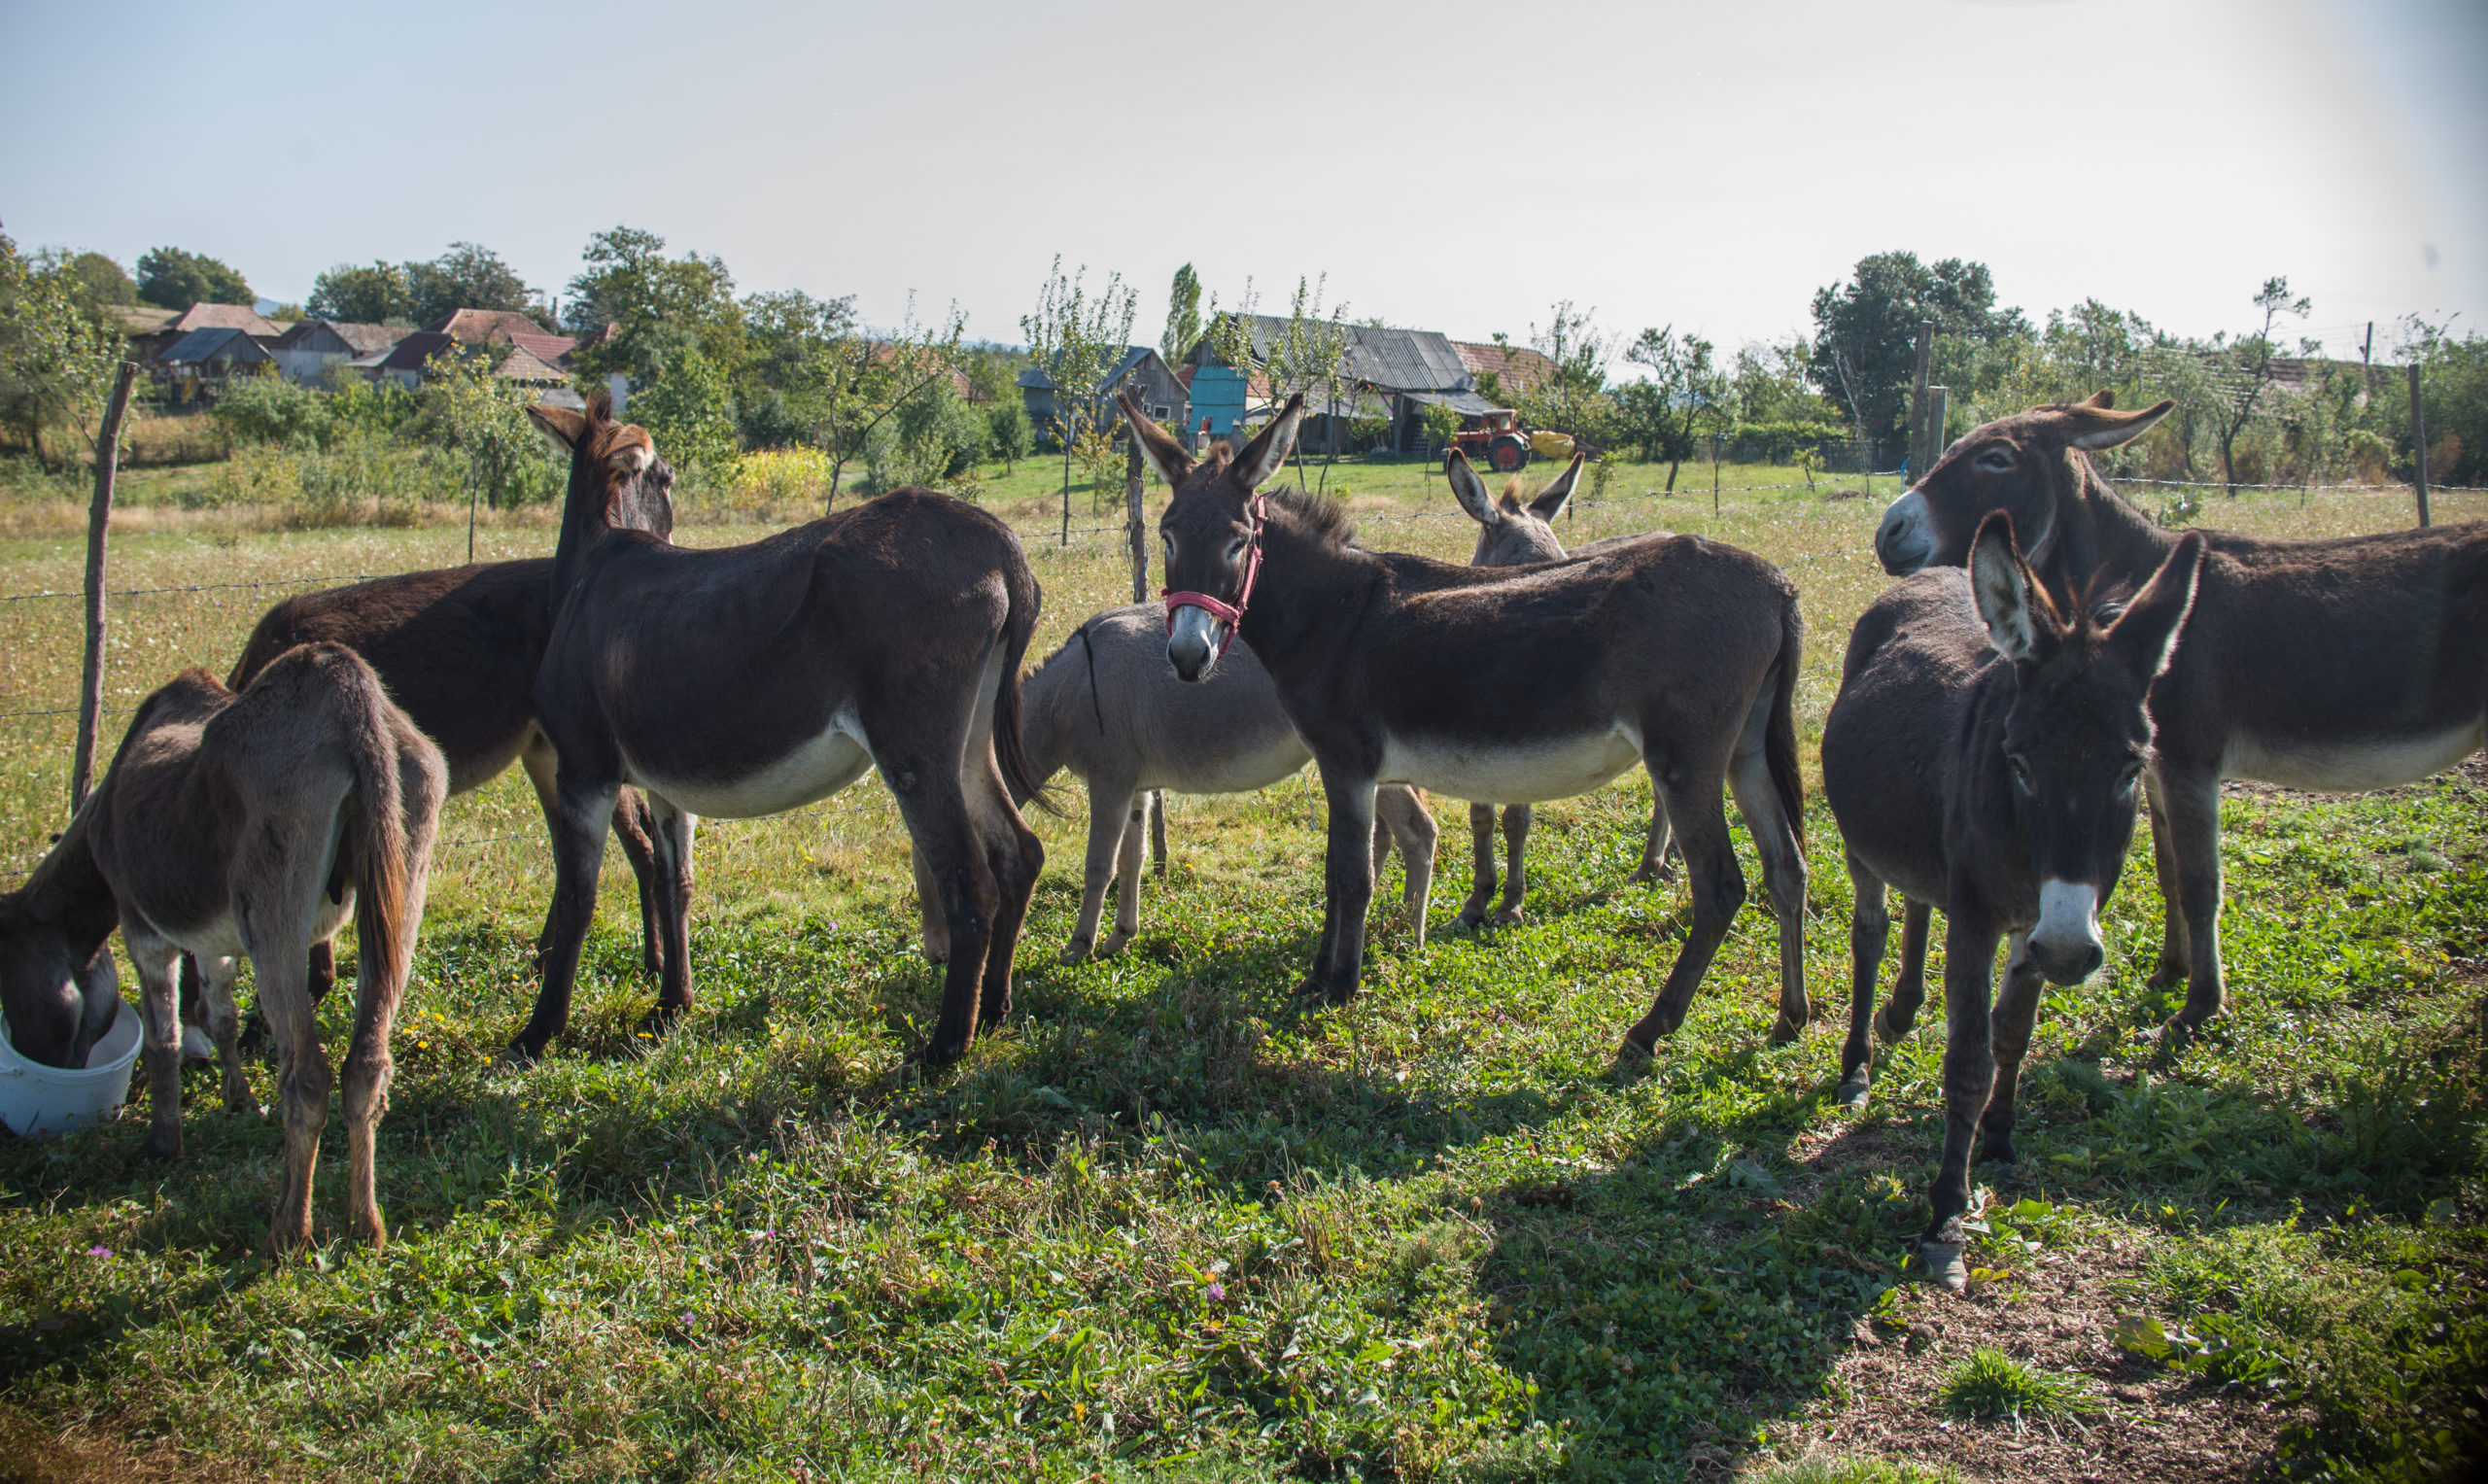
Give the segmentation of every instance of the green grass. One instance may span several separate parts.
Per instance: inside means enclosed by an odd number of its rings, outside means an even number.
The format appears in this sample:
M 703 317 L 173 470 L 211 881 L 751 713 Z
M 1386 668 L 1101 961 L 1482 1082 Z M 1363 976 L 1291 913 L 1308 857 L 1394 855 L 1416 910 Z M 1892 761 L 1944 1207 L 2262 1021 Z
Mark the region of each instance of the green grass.
M 1648 817 L 1642 780 L 1538 811 L 1528 923 L 1483 940 L 1448 934 L 1462 853 L 1447 842 L 1431 944 L 1385 936 L 1353 1006 L 1309 1013 L 1287 999 L 1319 929 L 1317 804 L 1297 782 L 1248 799 L 1173 801 L 1171 876 L 1146 884 L 1141 938 L 1118 959 L 1053 967 L 1077 907 L 1080 825 L 1039 815 L 1048 850 L 1010 1024 L 938 1078 L 911 1071 L 941 989 L 917 952 L 905 846 L 877 783 L 806 817 L 704 827 L 694 934 L 700 1008 L 648 1056 L 632 1055 L 642 982 L 627 876 L 609 876 L 570 1037 L 524 1076 L 487 1069 L 531 997 L 527 959 L 549 881 L 534 802 L 514 777 L 451 805 L 381 1141 L 380 1193 L 396 1241 L 380 1255 L 338 1241 L 273 1270 L 257 1259 L 281 1140 L 268 1121 L 218 1112 L 210 1079 L 192 1079 L 182 1163 L 141 1163 L 132 1122 L 0 1150 L 0 1421 L 239 1474 L 388 1478 L 1671 1478 L 1835 1399 L 1851 1331 L 1891 1305 L 1940 1144 L 1940 1035 L 1929 1029 L 1883 1054 L 1871 1109 L 1852 1121 L 1828 1104 L 1845 1013 L 1848 889 L 1829 812 L 1813 804 L 1808 977 L 1821 1018 L 1796 1046 L 1768 1047 L 1776 955 L 1767 914 L 1741 915 L 1682 1031 L 1646 1063 L 1613 1055 L 1683 933 L 1681 888 L 1623 888 Z M 2173 1058 L 2144 1039 L 2170 1006 L 2145 984 L 2160 924 L 2144 841 L 2106 917 L 2111 966 L 2090 984 L 2048 994 L 2032 1048 L 2019 1172 L 1996 1171 L 1971 1303 L 2010 1303 L 2014 1271 L 2117 1240 L 2154 1255 L 2135 1291 L 2105 1295 L 2181 1339 L 2151 1358 L 2206 1399 L 2242 1386 L 2312 1410 L 2281 1466 L 2355 1478 L 2417 1448 L 2476 1447 L 2488 1331 L 2477 1282 L 2488 1244 L 2473 960 L 2488 956 L 2488 790 L 2459 776 L 2358 800 L 2229 800 L 2230 1013 Z M 1565 532 L 1575 540 L 1666 523 L 1753 547 L 1798 574 L 1812 626 L 1801 704 L 1809 764 L 1849 623 L 1883 581 L 1866 550 L 1879 499 L 1827 502 L 1795 491 L 1584 507 Z M 462 560 L 464 529 L 274 532 L 201 517 L 117 537 L 116 587 L 290 581 Z M 226 665 L 275 587 L 117 599 L 109 704 L 123 707 L 184 664 Z M 0 871 L 39 850 L 65 804 L 66 718 L 0 722 Z M 1040 647 L 1129 590 L 1116 534 L 1041 540 L 1044 490 L 990 498 L 1022 525 L 1049 601 Z M 66 706 L 76 687 L 75 603 L 0 604 L 0 711 Z M 1473 535 L 1423 472 L 1370 465 L 1344 474 L 1370 542 L 1465 559 Z M 2226 523 L 2277 531 L 2381 529 L 2402 519 L 2388 500 L 2245 498 Z M 69 535 L 0 539 L 0 592 L 74 588 L 81 547 Z M 488 523 L 481 555 L 548 550 L 549 530 Z M 339 1229 L 339 1134 L 318 1198 L 323 1237 Z M 1931 1478 L 1865 1458 L 1828 1478 Z M 746 540 L 752 528 L 690 525 L 685 541 Z
M 1941 1391 L 1944 1401 L 1956 1412 L 1981 1420 L 2010 1420 L 2018 1426 L 2026 1421 L 2070 1420 L 2101 1409 L 2080 1381 L 2016 1361 L 1994 1347 L 1980 1347 L 1948 1373 Z

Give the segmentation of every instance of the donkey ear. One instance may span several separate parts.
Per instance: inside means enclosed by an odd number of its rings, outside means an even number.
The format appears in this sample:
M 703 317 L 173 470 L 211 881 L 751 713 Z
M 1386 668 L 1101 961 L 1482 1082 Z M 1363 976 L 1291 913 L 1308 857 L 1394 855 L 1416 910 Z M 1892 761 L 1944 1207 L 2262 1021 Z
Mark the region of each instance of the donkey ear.
M 2126 443 L 2146 432 L 2173 409 L 2174 399 L 2163 399 L 2148 407 L 2128 412 L 2112 410 L 2113 393 L 2102 392 L 2088 401 L 2075 404 L 2062 416 L 2069 446 L 2089 451 L 2100 451 Z
M 580 413 L 540 403 L 531 403 L 524 410 L 536 427 L 565 447 L 574 450 L 589 429 L 589 418 Z
M 1530 501 L 1530 508 L 1539 519 L 1551 523 L 1562 511 L 1574 491 L 1585 462 L 1585 455 L 1576 452 L 1566 470 Z
M 1180 488 L 1196 464 L 1178 442 L 1143 413 L 1127 388 L 1116 394 L 1128 425 L 1147 461 L 1170 489 Z
M 2188 532 L 2141 593 L 2126 607 L 2106 635 L 2107 642 L 2146 680 L 2158 677 L 2166 669 L 2195 597 L 2200 570 L 2207 549 L 2207 540 L 2200 532 Z
M 1294 449 L 1305 403 L 1303 394 L 1292 395 L 1278 416 L 1252 440 L 1230 466 L 1230 475 L 1248 492 L 1256 490 L 1275 476 Z
M 2010 514 L 1995 509 L 1983 520 L 1973 543 L 1970 568 L 1974 597 L 1993 648 L 2005 658 L 2021 665 L 2038 658 L 2044 623 L 2034 600 L 2034 582 L 2016 543 Z
M 1463 510 L 1481 526 L 1491 529 L 1500 523 L 1502 516 L 1489 492 L 1461 450 L 1453 448 L 1446 457 L 1445 472 L 1453 494 Z

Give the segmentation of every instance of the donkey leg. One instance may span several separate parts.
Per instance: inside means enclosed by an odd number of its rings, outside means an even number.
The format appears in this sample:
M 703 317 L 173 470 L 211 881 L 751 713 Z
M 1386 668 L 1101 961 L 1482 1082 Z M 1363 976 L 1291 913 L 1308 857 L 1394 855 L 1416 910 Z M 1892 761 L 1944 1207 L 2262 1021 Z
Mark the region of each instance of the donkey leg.
M 1980 1162 L 2014 1162 L 2018 1156 L 2013 1138 L 2016 1122 L 2019 1079 L 2033 1028 L 2045 979 L 2027 952 L 2026 934 L 2015 933 L 2009 939 L 2003 985 L 1996 999 L 1991 1021 L 1991 1047 L 1996 1065 L 1995 1084 L 1982 1121 L 1977 1157 Z
M 1500 908 L 1492 918 L 1498 926 L 1519 925 L 1523 920 L 1522 905 L 1526 889 L 1525 857 L 1526 843 L 1534 820 L 1534 810 L 1528 803 L 1505 806 L 1502 813 L 1503 830 L 1506 846 L 1506 870 Z
M 182 1030 L 175 980 L 179 949 L 125 913 L 122 917 L 123 945 L 141 983 L 140 1003 L 144 1040 L 144 1064 L 151 1099 L 150 1130 L 139 1151 L 145 1158 L 176 1158 L 182 1152 L 180 1087 L 183 1060 Z
M 920 938 L 922 949 L 928 962 L 937 965 L 947 963 L 950 953 L 948 924 L 943 915 L 940 893 L 922 856 L 910 851 L 918 898 Z
M 687 935 L 698 817 L 656 793 L 642 791 L 645 819 L 659 873 L 654 894 L 659 910 L 656 927 L 662 944 L 659 999 L 643 1022 L 650 1030 L 660 1030 L 690 1008 L 693 999 L 689 964 Z
M 1680 835 L 1688 871 L 1692 915 L 1688 935 L 1652 1007 L 1626 1034 L 1626 1047 L 1648 1054 L 1659 1037 L 1670 1034 L 1681 1024 L 1694 993 L 1745 897 L 1745 882 L 1735 857 L 1722 802 L 1723 779 L 1715 765 L 1699 772 L 1671 763 L 1651 769 L 1663 780 L 1671 818 Z
M 1778 928 L 1780 958 L 1780 1014 L 1769 1039 L 1776 1045 L 1794 1041 L 1810 1021 L 1811 1014 L 1803 968 L 1805 905 L 1808 875 L 1796 825 L 1770 775 L 1759 725 L 1752 725 L 1733 760 L 1729 784 L 1759 855 L 1766 891 Z
M 592 924 L 603 853 L 618 793 L 617 782 L 589 783 L 585 778 L 563 778 L 553 821 L 555 885 L 540 962 L 539 991 L 529 1020 L 498 1059 L 506 1064 L 531 1064 L 566 1026 L 584 940 Z
M 1084 865 L 1082 903 L 1074 933 L 1056 960 L 1068 965 L 1086 960 L 1092 952 L 1108 885 L 1114 875 L 1132 804 L 1133 790 L 1128 780 L 1100 778 L 1088 779 L 1089 821 Z
M 612 832 L 634 873 L 639 898 L 643 968 L 648 975 L 663 984 L 667 977 L 666 946 L 668 915 L 673 908 L 675 881 L 656 833 L 659 828 L 640 790 L 626 787 L 618 792 Z
M 1870 1031 L 1880 966 L 1888 941 L 1887 886 L 1851 853 L 1846 859 L 1853 889 L 1850 942 L 1852 964 L 1852 995 L 1849 1031 L 1843 1048 L 1843 1075 L 1837 1096 L 1843 1105 L 1854 1108 L 1866 1104 L 1872 1080 L 1873 1047 Z
M 985 848 L 988 871 L 994 882 L 995 907 L 979 998 L 980 1027 L 990 1028 L 1004 1020 L 1013 1006 L 1012 977 L 1017 947 L 1045 857 L 1042 844 L 1013 804 L 997 769 L 989 762 L 984 765 L 985 787 L 970 790 L 969 800 Z M 1130 901 L 1136 903 L 1139 838 L 1134 828 Z
M 930 1065 L 948 1064 L 968 1051 L 979 1025 L 982 989 L 988 974 L 988 954 L 998 935 L 999 890 L 969 797 L 965 776 L 972 717 L 963 713 L 950 723 L 930 725 L 904 715 L 867 715 L 863 719 L 879 767 L 901 810 L 913 849 L 937 891 L 951 947 L 938 1021 L 922 1055 Z M 1003 940 L 1006 962 L 1012 940 Z
M 2215 770 L 2199 770 L 2177 776 L 2162 769 L 2162 783 L 2173 849 L 2178 867 L 2180 899 L 2189 935 L 2192 973 L 2186 1005 L 2166 1023 L 2165 1033 L 2172 1046 L 2182 1046 L 2199 1027 L 2223 1010 L 2224 981 L 2219 940 L 2219 918 L 2222 907 L 2223 876 L 2220 846 L 2219 780 Z
M 1118 953 L 1137 935 L 1139 899 L 1144 853 L 1148 794 L 1141 794 L 1134 802 L 1123 830 L 1115 864 L 1117 906 L 1114 928 L 1097 950 L 1101 957 Z
M 1421 949 L 1425 945 L 1431 883 L 1440 831 L 1419 793 L 1412 788 L 1396 785 L 1377 791 L 1376 815 L 1402 855 L 1404 877 L 1401 912 L 1413 933 L 1414 945 Z M 1377 839 L 1374 856 L 1377 880 L 1384 852 L 1382 840 Z
M 1166 876 L 1168 868 L 1168 852 L 1166 839 L 1166 815 L 1164 796 L 1162 790 L 1151 790 L 1148 797 L 1152 843 L 1155 858 L 1154 873 L 1162 880 Z
M 1474 930 L 1486 920 L 1488 903 L 1495 895 L 1498 884 L 1498 869 L 1496 846 L 1496 811 L 1492 804 L 1472 802 L 1469 806 L 1473 865 L 1471 892 L 1455 924 L 1464 929 Z
M 2156 878 L 2163 905 L 2163 932 L 2160 954 L 2147 985 L 2154 990 L 2167 990 L 2191 980 L 2193 965 L 2191 938 L 2183 902 L 2182 880 L 2174 831 L 2156 769 L 2145 774 L 2145 794 L 2151 828 Z
M 197 965 L 201 973 L 201 993 L 208 1034 L 213 1042 L 222 1072 L 222 1098 L 226 1111 L 234 1113 L 256 1113 L 257 1104 L 248 1083 L 237 1036 L 238 1018 L 232 990 L 238 974 L 238 963 L 227 957 Z M 196 963 L 186 954 L 184 963 Z
M 1976 918 L 1974 912 L 1948 908 L 1946 983 L 1947 1037 L 1943 1062 L 1946 1109 L 1944 1147 L 1939 1170 L 1930 1193 L 1931 1221 L 1921 1238 L 1921 1254 L 1934 1279 L 1954 1293 L 1964 1292 L 1968 1272 L 1960 1258 L 1968 1236 L 1961 1226 L 1969 1202 L 1969 1166 L 1978 1125 L 1989 1102 L 1995 1079 L 1995 1061 L 1990 1042 L 1990 984 L 1998 933 Z
M 1645 842 L 1645 847 L 1639 866 L 1627 879 L 1629 883 L 1637 884 L 1666 881 L 1673 878 L 1674 872 L 1668 861 L 1672 832 L 1663 796 L 1654 792 L 1652 814 Z
M 1298 993 L 1319 994 L 1335 1003 L 1347 1003 L 1358 990 L 1365 924 L 1373 891 L 1370 850 L 1376 785 L 1370 777 L 1334 778 L 1334 770 L 1325 767 L 1324 778 L 1330 817 L 1325 865 L 1330 943 L 1327 963 L 1317 962 L 1315 975 L 1299 986 Z
M 1890 1000 L 1874 1021 L 1874 1029 L 1886 1044 L 1895 1043 L 1914 1029 L 1916 1017 L 1925 998 L 1924 968 L 1931 915 L 1931 905 L 1904 898 L 1902 955 Z

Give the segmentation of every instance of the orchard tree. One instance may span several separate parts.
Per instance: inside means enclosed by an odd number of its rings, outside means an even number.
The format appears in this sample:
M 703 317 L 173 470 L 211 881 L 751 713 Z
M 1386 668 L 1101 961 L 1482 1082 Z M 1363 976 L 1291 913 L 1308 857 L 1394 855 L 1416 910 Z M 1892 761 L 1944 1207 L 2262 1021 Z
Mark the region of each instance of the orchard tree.
M 1172 281 L 1168 317 L 1159 347 L 1161 356 L 1170 365 L 1180 364 L 1186 353 L 1200 336 L 1202 294 L 1200 282 L 1192 264 L 1188 262 L 1177 270 Z
M 1862 439 L 1887 439 L 1905 434 L 1915 371 L 1915 343 L 1921 320 L 1935 322 L 1932 380 L 1952 387 L 1965 401 L 1979 389 L 1981 355 L 1995 342 L 2031 331 L 2018 309 L 1997 309 L 1991 274 L 1985 264 L 1952 259 L 1922 265 L 1913 253 L 1891 252 L 1860 259 L 1849 281 L 1818 290 L 1813 303 L 1815 385 L 1846 407 Z
M 150 304 L 182 312 L 201 302 L 254 304 L 257 298 L 240 273 L 218 259 L 172 247 L 156 247 L 138 259 L 136 287 L 139 298 Z
M 1709 416 L 1711 406 L 1728 399 L 1729 382 L 1712 365 L 1713 345 L 1699 335 L 1675 336 L 1672 326 L 1643 331 L 1626 351 L 1626 360 L 1648 370 L 1648 379 L 1627 384 L 1618 395 L 1627 428 L 1649 459 L 1666 459 L 1670 466 L 1666 489 L 1674 493 L 1681 462 L 1694 451 L 1696 428 Z
M 1549 323 L 1542 328 L 1532 326 L 1531 346 L 1552 362 L 1552 370 L 1527 389 L 1521 409 L 1533 425 L 1586 438 L 1606 414 L 1606 370 L 1611 355 L 1610 337 L 1595 324 L 1595 309 L 1580 310 L 1569 298 L 1552 305 Z
M 304 308 L 312 317 L 333 321 L 375 325 L 413 322 L 417 306 L 404 266 L 379 261 L 363 266 L 337 264 L 317 277 Z
M 2286 276 L 2267 278 L 2252 301 L 2262 313 L 2261 328 L 2230 339 L 2214 336 L 2214 374 L 2220 394 L 2215 405 L 2213 430 L 2218 440 L 2227 494 L 2232 498 L 2236 495 L 2235 446 L 2238 435 L 2271 408 L 2267 396 L 2277 379 L 2276 363 L 2281 358 L 2274 332 L 2282 316 L 2303 319 L 2311 312 L 2311 297 L 2291 297 Z M 2319 354 L 2320 342 L 2308 341 L 2300 344 L 2301 355 Z
M 91 438 L 90 422 L 97 416 L 122 344 L 118 333 L 85 311 L 86 287 L 67 259 L 52 255 L 29 260 L 4 233 L 0 233 L 0 425 L 46 463 L 45 429 L 64 421 L 73 422 Z
M 1136 313 L 1136 295 L 1113 272 L 1093 297 L 1085 288 L 1086 265 L 1069 277 L 1060 273 L 1060 254 L 1055 255 L 1035 311 L 1019 321 L 1033 362 L 1053 383 L 1057 436 L 1063 448 L 1062 527 L 1067 540 L 1071 473 L 1074 452 L 1082 431 L 1102 420 L 1101 400 L 1108 377 L 1126 352 Z

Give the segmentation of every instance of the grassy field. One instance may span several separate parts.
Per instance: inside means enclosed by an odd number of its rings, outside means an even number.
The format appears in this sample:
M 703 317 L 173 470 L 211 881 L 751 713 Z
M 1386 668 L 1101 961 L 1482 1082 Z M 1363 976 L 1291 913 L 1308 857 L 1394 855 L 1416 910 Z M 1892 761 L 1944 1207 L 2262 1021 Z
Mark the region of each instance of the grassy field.
M 1049 848 L 1009 1026 L 937 1078 L 909 1069 L 938 1003 L 887 795 L 870 781 L 802 816 L 704 828 L 693 943 L 701 1008 L 651 1054 L 634 1056 L 630 1023 L 646 1001 L 627 875 L 610 875 L 570 1036 L 526 1074 L 488 1069 L 532 994 L 525 957 L 550 882 L 534 799 L 514 776 L 449 807 L 381 1150 L 387 1253 L 336 1242 L 281 1268 L 259 1260 L 278 1129 L 219 1111 L 210 1077 L 192 1079 L 183 1163 L 138 1162 L 134 1121 L 0 1152 L 0 1477 L 1392 1479 L 2441 1478 L 2488 1442 L 2480 991 L 2488 977 L 2488 776 L 2471 772 L 2355 801 L 2237 788 L 2228 803 L 2231 1014 L 2181 1056 L 2160 1056 L 2144 1035 L 2172 1006 L 2144 985 L 2160 922 L 2144 843 L 2110 912 L 2110 968 L 2045 1003 L 2026 1085 L 2022 1164 L 1997 1170 L 1965 1300 L 1923 1294 L 1902 1275 L 1940 1141 L 1938 1032 L 1890 1051 L 1863 1116 L 1830 1105 L 1845 993 L 1848 889 L 1828 811 L 1814 803 L 1808 977 L 1823 1017 L 1796 1046 L 1768 1048 L 1774 954 L 1768 915 L 1741 916 L 1683 1031 L 1647 1062 L 1614 1056 L 1682 933 L 1681 890 L 1625 888 L 1649 806 L 1643 779 L 1539 811 L 1528 924 L 1481 939 L 1453 934 L 1466 813 L 1450 800 L 1433 942 L 1384 935 L 1354 1006 L 1307 1014 L 1286 998 L 1318 931 L 1318 790 L 1171 802 L 1172 874 L 1145 887 L 1142 937 L 1118 959 L 1054 967 L 1077 906 L 1081 809 L 1034 820 Z M 263 584 L 117 598 L 108 705 L 124 707 L 185 664 L 226 665 L 265 604 L 298 585 L 463 560 L 464 527 L 284 532 L 256 512 L 142 513 L 116 541 L 115 588 Z M 1812 625 L 1801 708 L 1808 772 L 1850 621 L 1883 583 L 1865 543 L 1884 499 L 1827 500 L 1785 471 L 1726 468 L 1716 516 L 1703 466 L 1656 500 L 1665 471 L 1625 465 L 1564 530 L 1574 540 L 1665 525 L 1749 546 L 1796 574 Z M 74 600 L 0 602 L 0 874 L 21 872 L 64 811 L 70 716 L 78 670 Z M 1039 462 L 984 492 L 1022 529 L 1048 599 L 1040 649 L 1130 590 L 1121 538 L 1075 490 L 1071 544 L 1059 544 L 1058 469 Z M 1465 560 L 1473 536 L 1436 478 L 1411 464 L 1334 468 L 1371 544 Z M 2384 495 L 2208 500 L 2219 524 L 2307 535 L 2399 526 L 2406 507 Z M 75 590 L 82 550 L 65 533 L 0 539 L 0 594 Z M 547 552 L 550 527 L 536 517 L 487 522 L 480 556 Z M 319 1204 L 324 1236 L 339 1228 L 340 1135 Z M 688 544 L 749 539 L 751 525 L 691 525 Z M 2488 499 L 2452 495 L 2443 518 L 2488 516 Z

